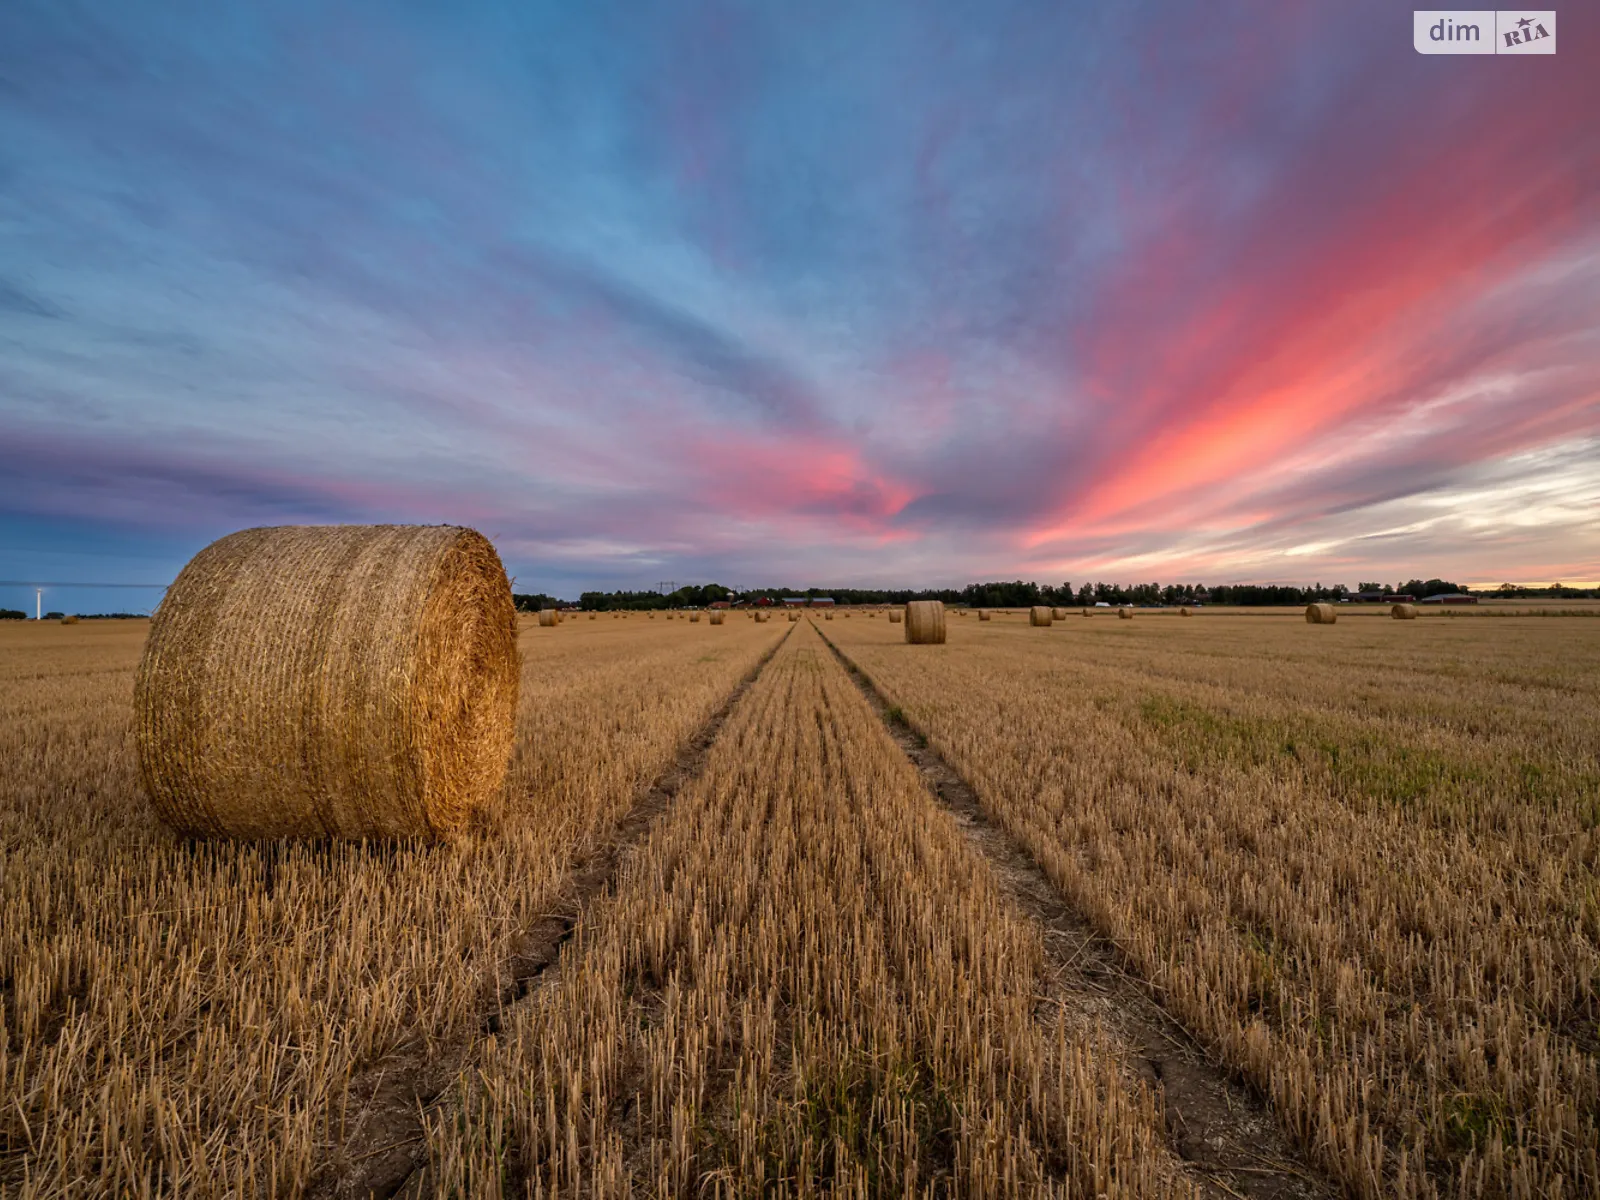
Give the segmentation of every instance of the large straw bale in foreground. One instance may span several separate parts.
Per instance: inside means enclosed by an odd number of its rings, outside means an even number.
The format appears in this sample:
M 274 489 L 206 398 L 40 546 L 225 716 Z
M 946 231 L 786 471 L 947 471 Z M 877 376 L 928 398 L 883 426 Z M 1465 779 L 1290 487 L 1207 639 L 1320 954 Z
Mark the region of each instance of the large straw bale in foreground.
M 906 604 L 904 610 L 905 642 L 911 644 L 944 644 L 946 639 L 945 607 L 940 601 L 914 601 Z
M 1046 606 L 1032 606 L 1030 610 L 1030 625 L 1036 627 L 1049 627 L 1052 623 L 1052 609 Z
M 202 550 L 180 573 L 154 617 L 135 683 L 135 730 L 143 782 L 157 815 L 180 833 L 258 838 L 301 836 L 440 838 L 459 834 L 502 784 L 513 743 L 519 676 L 515 612 L 504 568 L 490 541 L 472 530 L 445 526 L 305 526 L 249 529 L 223 538 Z
M 1391 606 L 1391 618 L 1399 620 L 1412 620 L 1417 618 L 1417 609 L 1413 604 L 1405 603 L 1396 603 Z
M 1337 612 L 1333 605 L 1325 602 L 1309 604 L 1304 612 L 1307 623 L 1318 624 L 1332 624 L 1336 622 Z

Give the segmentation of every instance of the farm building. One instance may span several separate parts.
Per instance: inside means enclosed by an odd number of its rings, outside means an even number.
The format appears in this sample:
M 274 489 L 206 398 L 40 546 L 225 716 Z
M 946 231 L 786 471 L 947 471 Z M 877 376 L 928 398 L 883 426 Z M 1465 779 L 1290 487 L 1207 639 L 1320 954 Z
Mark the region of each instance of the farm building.
M 1422 604 L 1467 605 L 1474 605 L 1478 603 L 1477 597 L 1460 593 L 1448 593 L 1423 598 L 1416 602 Z

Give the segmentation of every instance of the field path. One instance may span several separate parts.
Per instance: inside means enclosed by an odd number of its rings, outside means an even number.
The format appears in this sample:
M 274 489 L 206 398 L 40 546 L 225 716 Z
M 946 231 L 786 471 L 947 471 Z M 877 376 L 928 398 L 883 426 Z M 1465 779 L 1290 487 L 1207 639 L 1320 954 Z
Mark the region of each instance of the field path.
M 500 971 L 497 991 L 486 1000 L 475 1034 L 446 1045 L 415 1044 L 404 1054 L 392 1055 L 351 1082 L 352 1105 L 359 1107 L 352 1130 L 309 1195 L 330 1200 L 385 1200 L 403 1192 L 408 1196 L 428 1194 L 424 1123 L 453 1096 L 450 1086 L 471 1061 L 481 1039 L 500 1033 L 509 1009 L 527 999 L 539 987 L 573 935 L 584 909 L 614 885 L 622 862 L 654 822 L 666 812 L 684 785 L 699 774 L 724 722 L 794 630 L 792 626 L 742 678 L 719 707 L 687 741 L 669 767 L 640 792 L 608 841 L 574 864 L 562 911 L 548 915 L 516 937 Z
M 1150 984 L 1123 971 L 1116 948 L 1065 902 L 1021 842 L 990 821 L 976 793 L 883 696 L 868 676 L 824 633 L 824 640 L 921 775 L 929 791 L 951 813 L 972 847 L 985 858 L 1010 899 L 1049 931 L 1045 944 L 1052 968 L 1048 1001 L 1052 1006 L 1109 1019 L 1120 1036 L 1127 1061 L 1163 1090 L 1170 1145 L 1207 1194 L 1266 1200 L 1335 1196 L 1339 1190 L 1284 1139 L 1274 1119 L 1257 1097 L 1230 1079 L 1223 1068 L 1152 998 Z

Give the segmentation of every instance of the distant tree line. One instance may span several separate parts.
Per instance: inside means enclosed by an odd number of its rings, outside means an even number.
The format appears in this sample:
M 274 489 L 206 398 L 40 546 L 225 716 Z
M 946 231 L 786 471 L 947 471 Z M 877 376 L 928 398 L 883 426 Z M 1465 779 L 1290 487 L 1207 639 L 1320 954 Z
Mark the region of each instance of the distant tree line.
M 901 604 L 914 600 L 935 600 L 978 608 L 1019 608 L 1040 605 L 1060 606 L 1213 604 L 1243 606 L 1299 605 L 1317 601 L 1338 602 L 1358 592 L 1425 597 L 1469 591 L 1454 581 L 1411 579 L 1402 583 L 1361 582 L 1354 590 L 1343 584 L 1306 586 L 1241 584 L 1225 585 L 1143 583 L 1128 585 L 1102 582 L 1054 585 L 1022 580 L 973 583 L 959 589 L 895 589 L 758 587 L 737 594 L 720 584 L 684 586 L 668 594 L 649 591 L 583 592 L 576 604 L 585 611 L 699 609 L 721 600 L 778 602 L 790 598 L 833 598 L 837 603 L 857 605 Z M 1473 594 L 1494 597 L 1521 598 L 1544 597 L 1567 598 L 1600 597 L 1600 588 L 1585 590 L 1561 587 L 1534 589 L 1507 584 L 1498 589 Z M 539 594 L 514 596 L 519 610 L 534 611 L 547 606 L 571 606 L 572 602 Z

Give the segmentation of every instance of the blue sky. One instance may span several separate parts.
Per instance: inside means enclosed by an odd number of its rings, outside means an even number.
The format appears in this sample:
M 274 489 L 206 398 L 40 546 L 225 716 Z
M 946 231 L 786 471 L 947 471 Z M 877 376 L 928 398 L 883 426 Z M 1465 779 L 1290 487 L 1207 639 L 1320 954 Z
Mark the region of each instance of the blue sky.
M 364 4 L 10 3 L 0 24 L 0 578 L 164 581 L 212 537 L 253 524 L 343 521 L 457 522 L 492 535 L 521 587 L 558 592 L 681 581 L 944 584 L 980 578 L 1342 581 L 1422 572 L 1471 579 L 1600 579 L 1600 58 L 1590 10 L 1562 10 L 1556 57 L 1422 57 L 1411 49 L 1411 11 L 1388 4 Z M 126 596 L 63 599 L 119 608 Z

